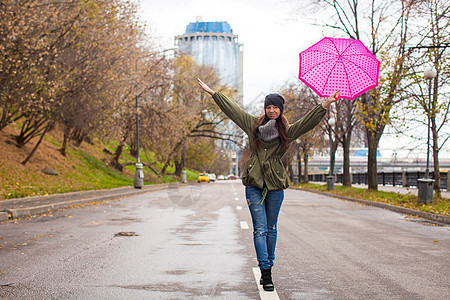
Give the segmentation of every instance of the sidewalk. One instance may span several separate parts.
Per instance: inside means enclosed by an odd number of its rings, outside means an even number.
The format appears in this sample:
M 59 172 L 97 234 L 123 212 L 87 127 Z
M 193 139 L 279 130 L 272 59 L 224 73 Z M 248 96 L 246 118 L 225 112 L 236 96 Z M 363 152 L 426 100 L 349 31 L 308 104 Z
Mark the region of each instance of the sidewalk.
M 146 185 L 141 190 L 130 186 L 104 190 L 93 190 L 41 196 L 20 198 L 5 200 L 0 200 L 0 221 L 5 221 L 10 219 L 14 219 L 31 216 L 38 214 L 46 213 L 60 209 L 69 207 L 73 205 L 79 205 L 88 203 L 115 199 L 123 197 L 135 195 L 169 188 L 169 184 L 156 184 L 154 185 Z
M 409 215 L 416 216 L 445 224 L 450 224 L 450 216 L 446 215 L 440 215 L 412 209 L 391 205 L 386 203 L 364 200 L 352 198 L 314 190 L 307 189 L 303 188 L 292 187 L 290 188 L 301 190 L 305 190 L 311 192 L 320 194 L 345 200 L 355 202 L 362 203 L 368 205 L 382 208 L 386 209 L 400 213 Z M 380 186 L 379 184 L 378 189 L 382 191 L 395 192 L 407 195 L 409 194 L 414 195 L 418 194 L 417 188 L 410 188 L 387 186 Z M 450 191 L 441 191 L 442 197 L 450 200 Z M 363 188 L 367 189 L 367 185 L 351 185 L 354 187 L 359 188 Z M 309 182 L 315 184 L 325 185 L 327 183 L 321 182 Z M 339 183 L 334 185 L 342 186 L 343 185 Z

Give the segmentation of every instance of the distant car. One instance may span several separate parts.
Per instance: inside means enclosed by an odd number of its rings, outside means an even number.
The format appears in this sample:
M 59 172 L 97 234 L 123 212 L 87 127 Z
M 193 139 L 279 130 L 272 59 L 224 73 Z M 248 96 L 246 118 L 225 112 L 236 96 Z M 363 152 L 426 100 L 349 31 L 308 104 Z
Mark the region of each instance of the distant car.
M 215 182 L 216 178 L 216 175 L 213 173 L 209 174 L 208 175 L 210 179 L 210 181 Z
M 205 181 L 203 182 L 208 182 L 208 183 L 210 182 L 210 178 L 208 174 L 204 173 L 200 174 L 199 174 L 197 179 L 198 183 L 202 182 Z
M 239 179 L 239 176 L 233 175 L 230 176 L 226 179 L 231 180 Z
M 217 179 L 220 180 L 225 180 L 225 177 L 222 175 L 218 175 Z

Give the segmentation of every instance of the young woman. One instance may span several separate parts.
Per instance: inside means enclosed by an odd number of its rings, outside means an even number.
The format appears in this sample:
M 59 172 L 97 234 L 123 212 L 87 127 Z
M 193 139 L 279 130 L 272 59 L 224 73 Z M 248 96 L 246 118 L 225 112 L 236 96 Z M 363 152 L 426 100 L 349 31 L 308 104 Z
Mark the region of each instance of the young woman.
M 285 101 L 281 95 L 274 93 L 266 96 L 264 105 L 265 113 L 259 117 L 250 114 L 244 111 L 236 102 L 219 92 L 215 92 L 199 79 L 197 79 L 200 86 L 203 90 L 211 95 L 222 111 L 248 135 L 250 145 L 251 155 L 246 163 L 241 177 L 245 188 L 246 197 L 252 218 L 254 243 L 259 266 L 262 275 L 261 282 L 265 291 L 274 291 L 274 286 L 272 280 L 271 271 L 274 261 L 277 236 L 277 222 L 279 213 L 284 197 L 284 191 L 289 185 L 289 178 L 280 158 L 287 152 L 290 142 L 312 129 L 321 121 L 331 103 L 338 100 L 340 92 L 336 91 L 324 102 L 318 105 L 302 118 L 291 125 L 283 115 Z

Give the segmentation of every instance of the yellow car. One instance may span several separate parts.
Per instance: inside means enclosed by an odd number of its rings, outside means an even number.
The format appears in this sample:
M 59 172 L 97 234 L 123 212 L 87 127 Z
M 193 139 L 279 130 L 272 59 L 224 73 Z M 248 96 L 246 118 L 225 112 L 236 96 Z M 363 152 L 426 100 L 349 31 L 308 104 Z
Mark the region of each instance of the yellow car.
M 198 180 L 198 183 L 202 182 L 202 181 L 210 183 L 208 182 L 210 182 L 210 178 L 208 174 L 204 173 L 203 174 L 199 174 L 198 177 L 197 182 Z

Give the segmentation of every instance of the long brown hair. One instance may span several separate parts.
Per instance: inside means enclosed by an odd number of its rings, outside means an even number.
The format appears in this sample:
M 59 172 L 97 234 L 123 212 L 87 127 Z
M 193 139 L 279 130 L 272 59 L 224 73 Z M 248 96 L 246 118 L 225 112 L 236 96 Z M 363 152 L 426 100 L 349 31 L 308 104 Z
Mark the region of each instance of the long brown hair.
M 276 119 L 276 127 L 278 131 L 279 137 L 281 144 L 282 150 L 286 151 L 288 149 L 289 145 L 289 140 L 290 140 L 287 136 L 287 128 L 289 123 L 282 113 L 281 113 L 279 117 Z M 256 120 L 252 133 L 254 145 L 258 151 L 259 150 L 261 149 L 261 142 L 259 138 L 259 132 L 258 127 L 267 123 L 270 119 L 265 113 L 264 115 L 262 115 Z

